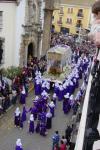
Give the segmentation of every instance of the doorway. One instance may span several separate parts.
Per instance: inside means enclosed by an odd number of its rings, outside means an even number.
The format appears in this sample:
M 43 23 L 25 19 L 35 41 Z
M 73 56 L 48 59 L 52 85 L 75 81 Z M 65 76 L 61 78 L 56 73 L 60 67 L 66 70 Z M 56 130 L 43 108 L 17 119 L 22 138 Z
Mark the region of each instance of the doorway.
M 34 48 L 33 43 L 30 43 L 28 46 L 27 59 L 28 60 L 34 57 Z

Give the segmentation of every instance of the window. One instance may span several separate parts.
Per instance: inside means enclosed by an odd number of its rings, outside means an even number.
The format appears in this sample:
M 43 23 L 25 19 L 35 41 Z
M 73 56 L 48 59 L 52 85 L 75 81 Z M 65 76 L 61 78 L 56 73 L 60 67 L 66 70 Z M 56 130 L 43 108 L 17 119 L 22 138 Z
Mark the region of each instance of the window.
M 78 12 L 77 16 L 79 17 L 83 17 L 83 9 L 79 9 Z
M 71 8 L 71 13 L 73 13 L 73 8 Z
M 3 13 L 4 12 L 0 11 L 0 30 L 2 30 L 3 24 Z
M 82 20 L 77 20 L 76 28 L 77 27 L 82 27 Z
M 65 13 L 63 11 L 63 7 L 60 7 L 60 14 L 61 14 Z
M 62 17 L 59 17 L 59 19 L 58 23 L 61 24 L 62 24 Z
M 66 23 L 71 24 L 72 24 L 72 19 L 71 18 L 67 18 L 67 19 Z
M 68 13 L 72 14 L 73 12 L 73 8 L 68 8 Z

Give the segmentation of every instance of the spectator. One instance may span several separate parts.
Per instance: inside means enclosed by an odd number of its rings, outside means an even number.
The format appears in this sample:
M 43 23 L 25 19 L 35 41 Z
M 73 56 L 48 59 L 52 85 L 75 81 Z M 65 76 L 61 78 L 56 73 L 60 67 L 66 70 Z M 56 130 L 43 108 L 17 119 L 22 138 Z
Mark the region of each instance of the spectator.
M 65 136 L 62 136 L 61 142 L 62 140 L 66 146 L 67 143 L 67 138 L 66 140 Z
M 67 150 L 66 147 L 66 145 L 61 139 L 60 150 Z
M 54 150 L 54 146 L 56 145 L 59 146 L 59 144 L 60 136 L 58 131 L 55 131 L 55 132 L 52 138 L 53 142 L 52 150 Z
M 69 144 L 72 131 L 73 131 L 73 128 L 69 126 L 67 126 L 67 129 L 65 131 L 65 136 L 67 140 L 68 144 Z

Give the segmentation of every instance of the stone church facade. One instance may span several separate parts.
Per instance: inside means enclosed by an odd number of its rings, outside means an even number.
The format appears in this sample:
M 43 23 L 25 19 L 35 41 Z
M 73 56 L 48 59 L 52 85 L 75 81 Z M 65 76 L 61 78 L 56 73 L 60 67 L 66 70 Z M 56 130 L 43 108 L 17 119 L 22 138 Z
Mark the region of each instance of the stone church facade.
M 40 58 L 41 56 L 42 50 L 41 52 L 42 46 L 42 41 L 44 18 L 44 10 L 45 4 L 44 0 L 1 0 L 0 3 L 0 14 L 1 12 L 2 16 L 0 16 L 0 26 L 2 23 L 2 30 L 0 30 L 0 39 L 2 40 L 2 44 L 0 44 L 1 45 L 3 45 L 0 51 L 3 49 L 3 58 L 1 61 L 1 65 L 2 67 L 17 66 L 22 66 L 27 65 L 27 63 L 28 57 L 33 56 L 31 57 L 36 57 Z
M 42 38 L 42 34 L 43 28 L 42 30 L 41 15 L 41 10 L 40 12 L 42 5 L 42 1 L 40 0 L 28 0 L 26 3 L 25 14 L 26 18 L 25 19 L 25 25 L 23 25 L 24 30 L 24 34 L 22 35 L 22 39 L 20 49 L 20 65 L 23 66 L 21 65 L 26 65 L 28 57 L 30 57 L 30 55 L 34 57 L 38 57 L 38 58 L 42 57 L 40 56 L 41 46 L 40 48 Z

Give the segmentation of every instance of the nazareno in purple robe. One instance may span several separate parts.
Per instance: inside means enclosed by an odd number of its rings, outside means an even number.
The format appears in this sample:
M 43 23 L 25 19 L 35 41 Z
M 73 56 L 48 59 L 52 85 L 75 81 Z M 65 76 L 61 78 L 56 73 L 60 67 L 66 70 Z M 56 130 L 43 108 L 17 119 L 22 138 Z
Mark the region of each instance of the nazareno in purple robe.
M 35 95 L 40 95 L 41 93 L 41 84 L 39 84 L 35 83 Z
M 34 121 L 30 121 L 29 126 L 29 133 L 34 133 Z
M 56 116 L 55 115 L 55 107 L 51 107 L 49 106 L 51 114 L 52 114 L 52 117 Z
M 58 100 L 61 101 L 63 100 L 64 94 L 63 90 L 60 90 L 59 88 Z
M 34 118 L 35 121 L 37 118 L 38 109 L 34 106 L 35 107 L 31 108 L 31 114 L 33 114 Z
M 46 136 L 46 125 L 43 123 L 41 123 L 40 128 L 40 135 L 45 136 Z
M 66 104 L 67 105 L 65 105 L 63 110 L 64 112 L 64 114 L 66 114 L 70 111 L 71 107 L 69 101 L 67 99 Z
M 27 103 L 26 102 L 26 94 L 22 94 L 22 92 L 20 98 L 20 103 L 23 104 Z
M 22 118 L 23 123 L 25 121 L 26 121 L 27 118 L 26 113 L 27 112 L 25 107 L 23 107 Z
M 16 145 L 15 150 L 23 150 L 23 148 L 19 146 Z

